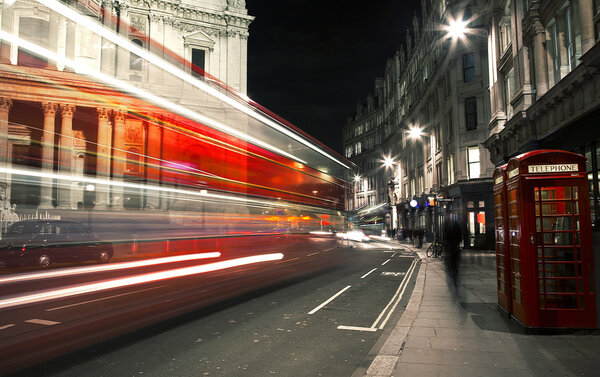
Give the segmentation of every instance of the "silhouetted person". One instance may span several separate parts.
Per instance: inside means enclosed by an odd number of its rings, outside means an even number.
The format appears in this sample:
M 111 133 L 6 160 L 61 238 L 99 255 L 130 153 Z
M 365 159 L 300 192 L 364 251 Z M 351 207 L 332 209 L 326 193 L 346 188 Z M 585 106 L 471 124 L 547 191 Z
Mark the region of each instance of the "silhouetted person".
M 462 229 L 455 216 L 450 213 L 445 217 L 443 233 L 444 235 L 444 249 L 445 262 L 448 273 L 451 278 L 454 285 L 456 288 L 458 286 L 458 282 L 460 258 L 460 243 L 462 239 Z

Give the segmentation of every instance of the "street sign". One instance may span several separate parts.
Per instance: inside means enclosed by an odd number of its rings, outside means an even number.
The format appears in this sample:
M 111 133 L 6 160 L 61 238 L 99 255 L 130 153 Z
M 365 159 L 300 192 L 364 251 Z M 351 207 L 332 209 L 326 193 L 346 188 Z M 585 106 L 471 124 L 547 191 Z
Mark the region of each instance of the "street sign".
M 452 199 L 446 199 L 438 198 L 437 201 L 440 202 L 451 202 L 454 200 Z

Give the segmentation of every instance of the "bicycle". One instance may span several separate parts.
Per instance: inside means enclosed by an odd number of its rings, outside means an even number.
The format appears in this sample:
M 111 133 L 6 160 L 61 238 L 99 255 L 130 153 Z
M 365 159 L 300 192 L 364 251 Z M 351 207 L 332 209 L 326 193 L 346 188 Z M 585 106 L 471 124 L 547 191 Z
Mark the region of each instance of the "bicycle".
M 436 238 L 428 248 L 426 252 L 426 256 L 429 257 L 437 257 L 441 256 L 442 250 L 442 243 Z

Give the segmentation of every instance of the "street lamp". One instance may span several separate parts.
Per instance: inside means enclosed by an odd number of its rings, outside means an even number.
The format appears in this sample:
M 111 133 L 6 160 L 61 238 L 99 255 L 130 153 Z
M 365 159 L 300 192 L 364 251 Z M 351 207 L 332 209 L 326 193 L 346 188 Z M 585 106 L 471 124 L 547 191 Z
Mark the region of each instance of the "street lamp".
M 423 133 L 422 129 L 416 126 L 412 126 L 411 128 L 410 126 L 408 133 L 409 137 L 413 139 L 417 139 L 421 137 L 423 134 Z
M 384 159 L 384 165 L 386 168 L 390 168 L 393 167 L 394 161 L 394 159 L 389 156 L 385 156 Z
M 465 35 L 467 22 L 466 22 L 462 20 L 451 20 L 450 19 L 449 24 L 446 28 L 446 30 L 448 34 L 448 36 L 454 40 L 458 39 L 462 39 Z

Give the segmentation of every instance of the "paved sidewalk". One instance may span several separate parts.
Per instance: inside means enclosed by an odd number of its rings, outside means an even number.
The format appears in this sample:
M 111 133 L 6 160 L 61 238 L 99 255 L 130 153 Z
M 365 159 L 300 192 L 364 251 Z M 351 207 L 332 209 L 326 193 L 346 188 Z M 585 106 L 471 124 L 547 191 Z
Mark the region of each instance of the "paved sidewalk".
M 422 260 L 414 291 L 402 317 L 378 352 L 365 375 L 370 377 L 431 376 L 511 376 L 600 376 L 600 335 L 581 334 L 565 335 L 526 335 L 522 327 L 497 309 L 495 258 L 492 252 L 464 251 L 460 271 L 460 283 L 457 291 L 449 284 L 442 259 L 426 258 L 424 254 L 426 247 L 415 249 L 410 245 L 402 244 L 406 248 L 415 250 Z

